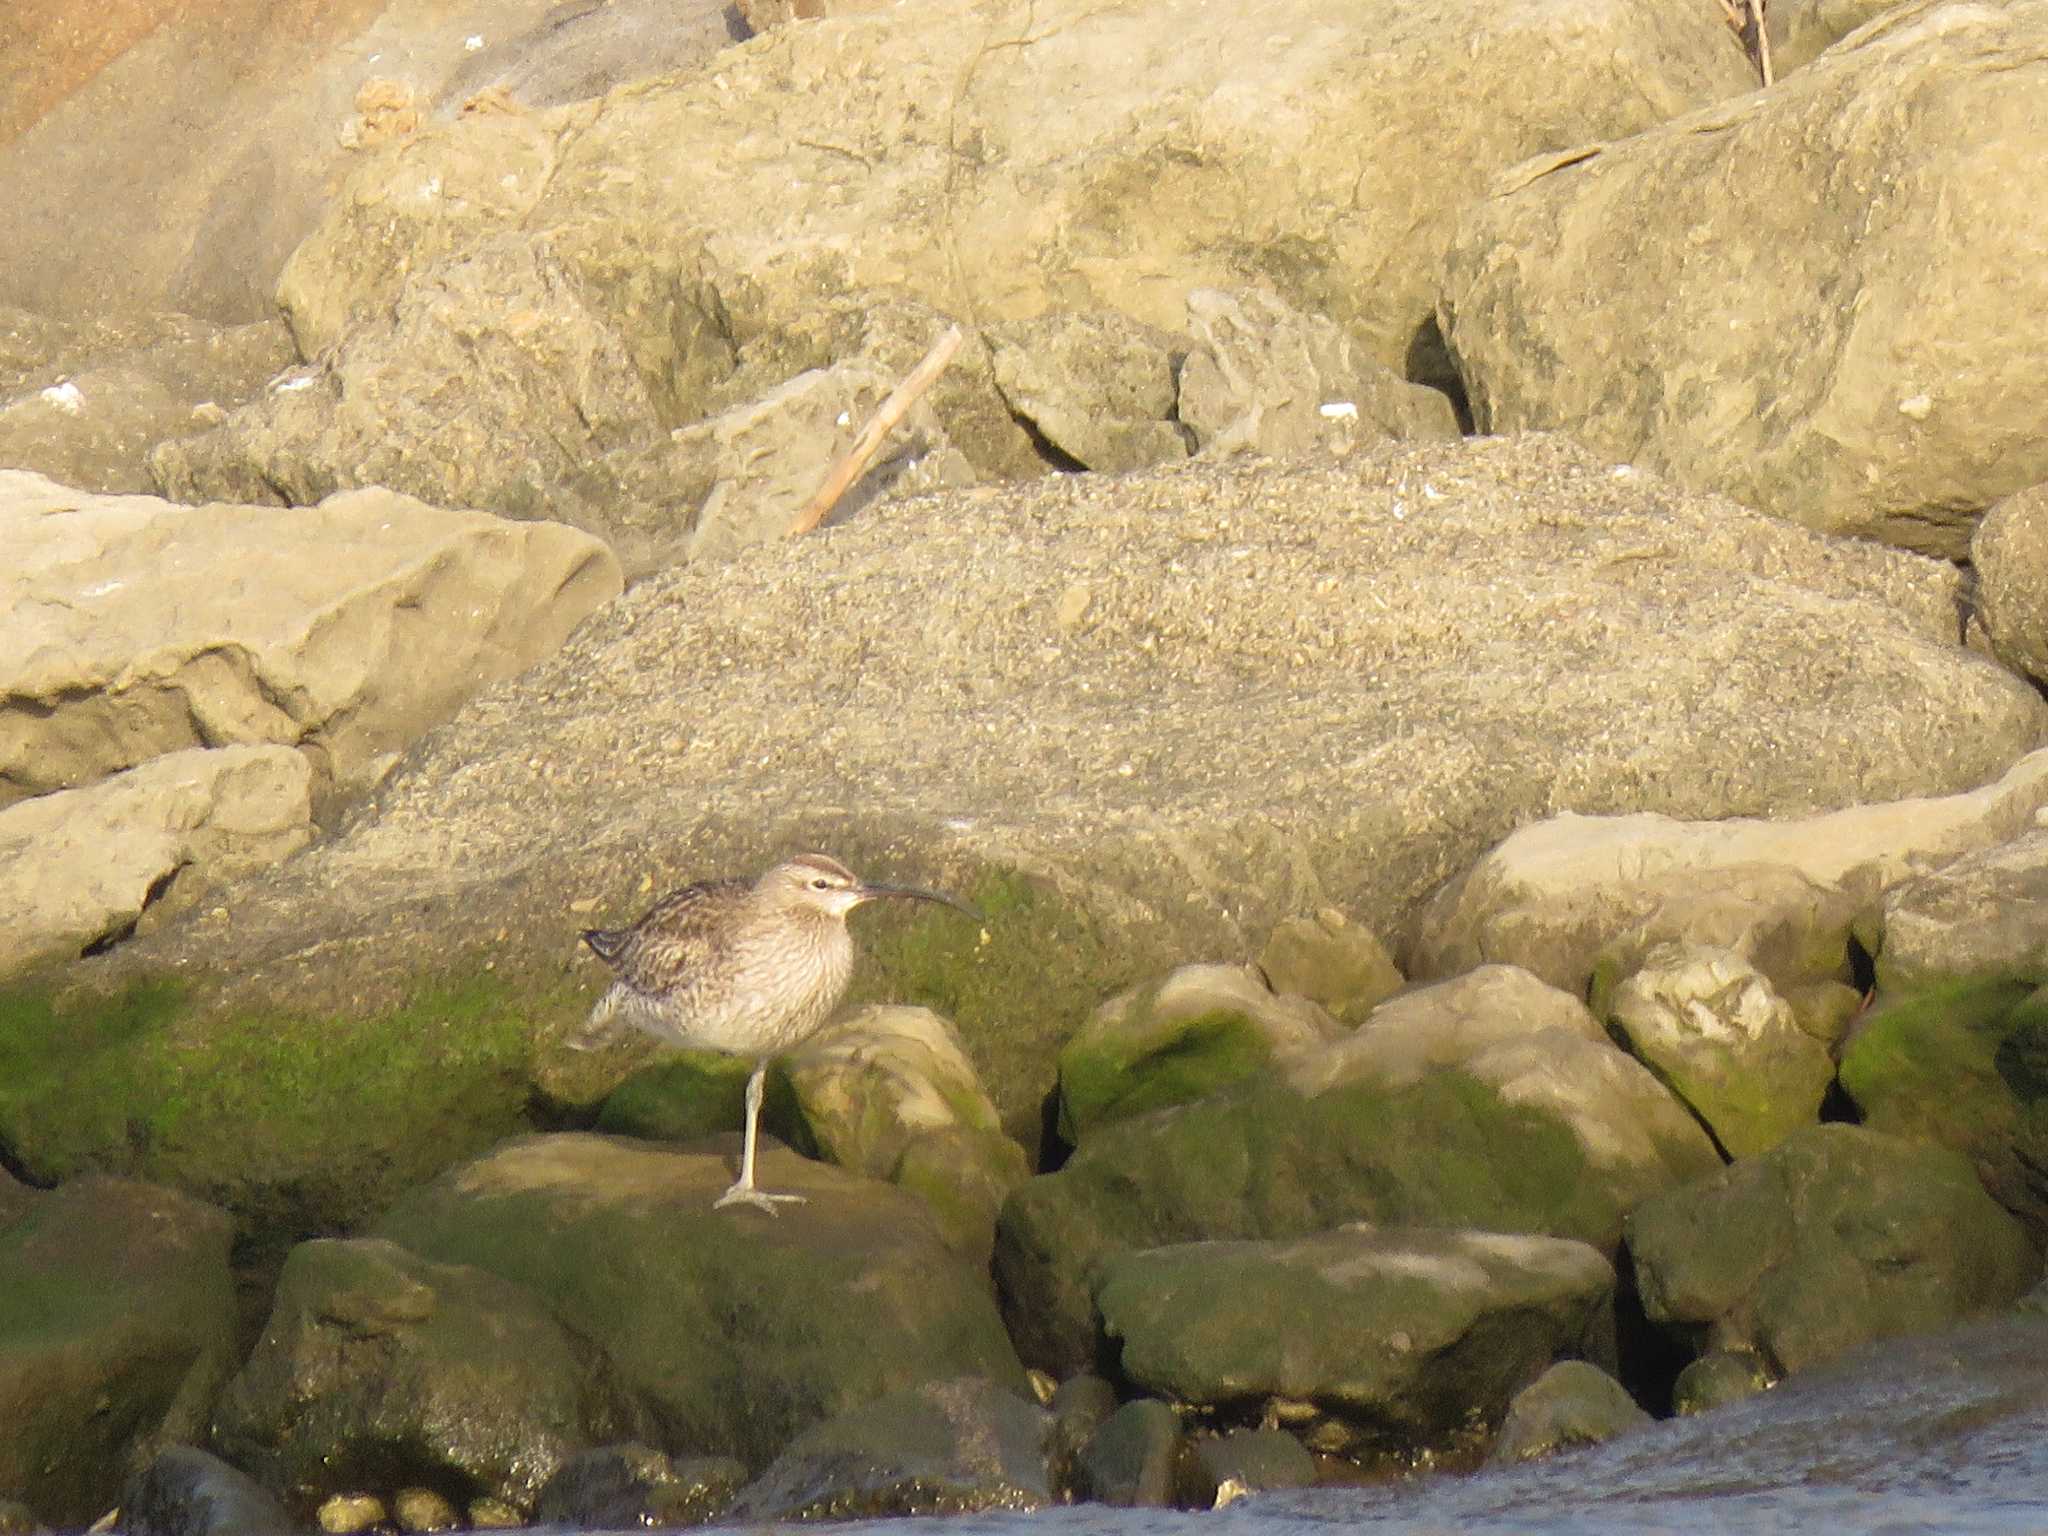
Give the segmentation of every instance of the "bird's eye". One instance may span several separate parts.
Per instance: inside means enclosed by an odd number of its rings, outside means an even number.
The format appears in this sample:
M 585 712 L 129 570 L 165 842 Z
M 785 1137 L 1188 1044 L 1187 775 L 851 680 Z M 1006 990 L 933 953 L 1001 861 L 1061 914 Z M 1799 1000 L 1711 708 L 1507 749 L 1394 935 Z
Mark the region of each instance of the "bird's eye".
M 823 891 L 831 889 L 832 883 L 827 877 L 814 877 L 810 884 L 814 890 Z

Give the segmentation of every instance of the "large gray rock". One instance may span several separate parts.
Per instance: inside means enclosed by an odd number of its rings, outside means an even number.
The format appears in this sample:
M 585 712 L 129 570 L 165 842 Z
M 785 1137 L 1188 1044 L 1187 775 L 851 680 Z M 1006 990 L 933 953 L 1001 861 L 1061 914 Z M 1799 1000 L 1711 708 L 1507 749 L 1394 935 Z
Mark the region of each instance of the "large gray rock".
M 778 328 L 838 291 L 895 287 L 980 322 L 1028 319 L 1051 309 L 1108 309 L 1177 332 L 1190 288 L 1262 285 L 1360 331 L 1372 356 L 1403 373 L 1434 303 L 1429 269 L 1457 207 L 1495 170 L 1546 149 L 1637 132 L 1664 118 L 1748 88 L 1745 66 L 1713 13 L 1673 0 L 1654 5 L 1462 0 L 1420 12 L 1392 1 L 1275 0 L 1254 10 L 1177 0 L 1107 13 L 1083 0 L 1042 0 L 1027 16 L 999 0 L 916 0 L 881 13 L 778 29 L 699 73 L 507 126 L 473 119 L 435 127 L 360 169 L 286 271 L 279 291 L 305 356 L 338 340 L 352 313 L 387 310 L 410 280 L 501 229 L 547 230 L 567 262 L 643 327 L 642 363 L 658 374 L 676 360 L 677 321 L 713 298 L 736 333 Z
M 1752 1349 L 1778 1373 L 1802 1370 L 1869 1340 L 1932 1330 L 2017 1299 L 2039 1276 L 2040 1262 L 2018 1222 L 1992 1202 L 1962 1156 L 1855 1126 L 1832 1124 L 1801 1129 L 1765 1156 L 1741 1161 L 1717 1175 L 1644 1201 L 1628 1217 L 1628 1241 L 1646 1314 L 1704 1349 Z
M 1410 974 L 1421 977 L 1454 975 L 1489 960 L 1520 964 L 1568 991 L 1585 991 L 1605 951 L 1626 973 L 1653 943 L 1685 940 L 1743 952 L 1783 990 L 1842 971 L 1852 926 L 1885 892 L 1921 873 L 2016 836 L 2048 802 L 2048 752 L 2034 752 L 1978 790 L 1854 805 L 1836 812 L 1771 821 L 1747 817 L 1693 821 L 1648 813 L 1594 817 L 1568 813 L 1519 829 L 1434 895 L 1417 919 L 1408 957 Z
M 274 863 L 311 841 L 313 771 L 304 754 L 285 746 L 236 746 L 169 753 L 84 788 L 59 791 L 0 808 L 0 977 L 49 957 L 71 958 L 131 931 L 145 908 L 160 900 L 175 878 L 181 902 L 218 882 Z
M 299 1508 L 311 1508 L 337 1492 L 371 1492 L 387 1500 L 409 1487 L 458 1487 L 528 1513 L 546 1482 L 579 1448 L 651 1433 L 652 1425 L 619 1390 L 608 1361 L 588 1344 L 567 1334 L 536 1296 L 512 1281 L 469 1266 L 428 1262 L 386 1240 L 315 1240 L 295 1247 L 285 1264 L 261 1339 L 221 1398 L 213 1438 L 225 1455 Z
M 129 1474 L 141 1472 L 166 1445 L 203 1441 L 214 1396 L 235 1364 L 235 1300 L 229 1262 L 230 1227 L 222 1212 L 170 1189 L 89 1175 L 36 1198 L 0 1232 L 0 1401 L 0 1486 L 58 1526 L 80 1527 L 106 1513 Z
M 1340 1454 L 1413 1454 L 1467 1442 L 1477 1428 L 1499 1424 L 1511 1396 L 1563 1353 L 1614 1362 L 1613 1268 L 1585 1243 L 1537 1236 L 1354 1225 L 1285 1242 L 1203 1242 L 1125 1253 L 1106 1262 L 1096 1287 L 1096 1305 L 1125 1375 L 1142 1389 L 1176 1402 L 1238 1413 L 1285 1410 L 1312 1447 Z
M 1003 1208 L 995 1260 L 1011 1332 L 1028 1361 L 1061 1371 L 1092 1365 L 1096 1336 L 1092 1291 L 1107 1264 L 1128 1250 L 1201 1239 L 1296 1238 L 1349 1220 L 1546 1234 L 1614 1248 L 1625 1212 L 1640 1199 L 1721 1166 L 1711 1142 L 1686 1110 L 1638 1062 L 1613 1046 L 1581 1004 L 1522 972 L 1495 967 L 1384 1003 L 1353 1035 L 1323 1051 L 1190 1104 L 1100 1126 L 1058 1172 L 1027 1181 Z
M 0 470 L 0 531 L 19 552 L 0 592 L 0 803 L 81 784 L 184 747 L 270 743 L 311 749 L 324 787 L 361 788 L 396 753 L 480 687 L 530 666 L 621 588 L 618 562 L 591 536 L 553 524 L 512 524 L 482 514 L 441 510 L 386 491 L 359 491 L 295 513 L 245 506 L 179 507 L 147 497 L 101 497 L 71 491 L 35 474 Z
M 2000 497 L 2048 477 L 2048 449 L 2034 404 L 2048 384 L 2039 326 L 2048 309 L 2048 202 L 2012 194 L 2048 153 L 2038 102 L 2048 87 L 2048 2 L 1972 5 L 1911 0 L 1769 91 L 1706 109 L 1622 141 L 1580 148 L 1520 167 L 1464 213 L 1445 265 L 1438 317 L 1482 431 L 1564 429 L 1597 450 L 1808 525 L 1962 558 L 1977 514 Z
M 278 270 L 327 205 L 335 183 L 367 150 L 411 135 L 431 113 L 450 117 L 478 95 L 511 110 L 575 99 L 702 60 L 732 39 L 723 0 L 618 0 L 567 7 L 558 0 L 379 0 L 343 7 L 279 8 L 257 0 L 110 10 L 95 0 L 58 0 L 0 15 L 0 51 L 14 67 L 0 114 L 0 204 L 15 213 L 0 299 L 78 321 L 138 309 L 176 309 L 222 323 L 269 319 Z
M 728 1158 L 582 1134 L 515 1139 L 404 1198 L 377 1224 L 376 1233 L 438 1262 L 474 1265 L 524 1286 L 569 1327 L 607 1352 L 626 1391 L 654 1415 L 670 1452 L 729 1454 L 761 1469 L 801 1431 L 889 1392 L 962 1375 L 983 1376 L 1021 1393 L 1025 1382 L 982 1275 L 946 1249 L 920 1203 L 905 1194 L 764 1144 L 758 1175 L 765 1186 L 810 1197 L 774 1215 L 749 1209 L 712 1209 L 733 1173 Z
M 1950 644 L 1957 574 L 1943 563 L 1815 535 L 1603 465 L 1558 439 L 1387 445 L 1335 465 L 1237 463 L 1046 480 L 929 497 L 720 568 L 667 570 L 606 606 L 551 659 L 481 695 L 416 747 L 365 814 L 277 870 L 239 886 L 232 921 L 204 910 L 176 933 L 144 934 L 80 975 L 9 1142 L 21 1160 L 133 1153 L 87 1091 L 83 1040 L 123 983 L 169 970 L 189 980 L 169 1051 L 101 1050 L 88 1064 L 127 1073 L 142 1118 L 199 1055 L 230 1081 L 287 1039 L 301 1071 L 319 1063 L 320 1114 L 283 1092 L 270 1102 L 302 1125 L 309 1156 L 282 1174 L 245 1119 L 194 1095 L 192 1139 L 150 1149 L 166 1175 L 201 1158 L 294 1204 L 317 1188 L 362 1200 L 311 1219 L 361 1222 L 392 1175 L 487 1146 L 450 1126 L 489 1104 L 500 1136 L 537 1102 L 597 1103 L 617 1074 L 572 1083 L 552 1040 L 588 1011 L 602 974 L 573 936 L 691 878 L 755 873 L 791 851 L 820 847 L 869 875 L 947 888 L 985 911 L 988 939 L 950 913 L 864 912 L 854 999 L 924 1004 L 954 1021 L 1009 1134 L 1034 1148 L 1059 1043 L 1108 995 L 1195 956 L 1253 955 L 1281 918 L 1329 905 L 1390 934 L 1442 883 L 1515 828 L 1567 808 L 1694 817 L 1785 814 L 1982 783 L 2040 738 L 2048 709 L 2026 683 Z M 428 978 L 458 988 L 463 1029 L 426 1028 L 402 1011 Z M 380 1042 L 361 1068 L 341 1065 L 349 1039 Z M 254 1030 L 227 1020 L 320 1019 Z M 1927 810 L 1885 812 L 1901 828 Z

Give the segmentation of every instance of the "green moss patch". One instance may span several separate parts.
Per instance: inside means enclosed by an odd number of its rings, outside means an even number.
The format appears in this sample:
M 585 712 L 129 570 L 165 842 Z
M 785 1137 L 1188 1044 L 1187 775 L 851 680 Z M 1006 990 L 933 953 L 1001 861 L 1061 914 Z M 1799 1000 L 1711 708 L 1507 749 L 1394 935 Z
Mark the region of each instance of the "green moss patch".
M 1218 1009 L 1176 1023 L 1165 1040 L 1135 1019 L 1130 1030 L 1073 1041 L 1059 1055 L 1061 1134 L 1072 1143 L 1103 1122 L 1197 1100 L 1265 1070 L 1272 1058 L 1271 1044 L 1258 1026 L 1241 1011 Z
M 540 1004 L 526 991 L 487 973 L 425 984 L 397 1009 L 357 1018 L 268 1013 L 208 1014 L 177 981 L 145 980 L 111 996 L 28 988 L 0 991 L 0 1146 L 33 1179 L 57 1180 L 88 1170 L 115 1172 L 173 1185 L 230 1207 L 242 1228 L 288 1236 L 343 1229 L 386 1204 L 407 1186 L 517 1130 L 525 1129 L 531 1015 Z
M 2048 1164 L 2048 991 L 2019 980 L 1956 983 L 1902 998 L 1869 1018 L 1843 1053 L 1839 1081 L 1873 1129 L 1954 1149 L 1970 1159 L 1991 1194 L 2028 1224 L 2038 1242 L 2048 1237 L 2048 1193 L 2033 1170 Z

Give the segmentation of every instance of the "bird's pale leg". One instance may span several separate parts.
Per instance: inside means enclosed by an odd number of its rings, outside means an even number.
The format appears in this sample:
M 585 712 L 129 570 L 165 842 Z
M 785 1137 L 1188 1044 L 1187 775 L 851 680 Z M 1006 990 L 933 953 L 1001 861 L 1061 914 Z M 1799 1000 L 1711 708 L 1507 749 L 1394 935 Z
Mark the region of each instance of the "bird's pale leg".
M 745 1126 L 740 1177 L 714 1204 L 715 1209 L 738 1203 L 751 1204 L 775 1215 L 777 1203 L 803 1203 L 807 1197 L 795 1194 L 771 1194 L 754 1188 L 754 1166 L 758 1119 L 763 1098 L 767 1059 L 762 1059 L 756 1066 L 748 1081 L 745 1096 Z

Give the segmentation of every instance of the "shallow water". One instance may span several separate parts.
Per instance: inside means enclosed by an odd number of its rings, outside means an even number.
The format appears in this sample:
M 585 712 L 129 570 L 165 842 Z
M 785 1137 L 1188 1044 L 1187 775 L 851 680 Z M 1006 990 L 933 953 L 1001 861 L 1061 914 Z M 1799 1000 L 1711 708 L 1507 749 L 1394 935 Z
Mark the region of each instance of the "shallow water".
M 2048 1531 L 2048 1319 L 2026 1316 L 1869 1349 L 1720 1412 L 1661 1424 L 1619 1441 L 1540 1463 L 1363 1489 L 1329 1489 L 1245 1499 L 1215 1513 L 1119 1510 L 1087 1505 L 1035 1514 L 862 1522 L 862 1536 L 1317 1536 L 1330 1526 L 1423 1536 L 1481 1531 L 1656 1536 L 1722 1531 L 1750 1533 L 2036 1536 Z

